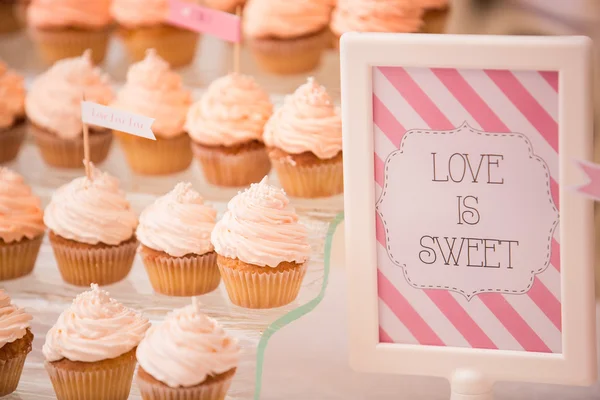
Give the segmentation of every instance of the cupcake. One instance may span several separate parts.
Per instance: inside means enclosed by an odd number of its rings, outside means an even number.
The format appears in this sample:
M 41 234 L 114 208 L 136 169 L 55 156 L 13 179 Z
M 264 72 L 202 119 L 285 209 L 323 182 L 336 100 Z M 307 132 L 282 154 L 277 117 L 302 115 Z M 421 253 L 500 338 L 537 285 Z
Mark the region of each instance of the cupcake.
M 449 0 L 418 0 L 419 4 L 425 9 L 425 13 L 423 17 L 423 24 L 422 31 L 428 33 L 444 33 L 449 9 Z
M 111 11 L 112 15 L 119 25 L 119 35 L 122 39 L 132 61 L 136 62 L 143 59 L 147 49 L 152 48 L 174 68 L 184 66 L 191 63 L 194 59 L 199 37 L 199 33 L 166 24 L 169 9 L 168 0 L 113 0 Z M 200 0 L 186 0 L 197 4 Z
M 118 94 L 114 107 L 156 119 L 151 127 L 156 137 L 156 142 L 122 132 L 114 131 L 125 153 L 128 163 L 135 173 L 146 175 L 156 175 L 176 173 L 187 169 L 191 163 L 193 157 L 190 145 L 190 138 L 184 129 L 185 116 L 192 101 L 190 92 L 183 87 L 181 77 L 171 70 L 168 63 L 161 58 L 154 49 L 150 49 L 147 53 L 144 60 L 131 66 L 127 74 L 127 82 Z
M 27 354 L 32 350 L 33 335 L 30 329 L 30 323 L 32 316 L 28 313 L 12 304 L 9 296 L 2 290 L 0 290 L 0 397 L 8 395 L 16 390 L 20 379 Z
M 81 168 L 84 157 L 83 136 L 83 126 L 81 116 L 81 99 L 85 95 L 86 100 L 105 105 L 113 100 L 113 92 L 109 78 L 93 65 L 90 51 L 85 51 L 82 56 L 59 61 L 47 71 L 34 80 L 27 95 L 25 105 L 30 130 L 45 162 L 50 166 L 62 168 Z M 100 163 L 106 159 L 112 140 L 111 130 L 94 126 L 89 126 L 90 160 L 95 163 Z
M 22 27 L 15 13 L 15 7 L 18 0 L 2 0 L 0 3 L 0 34 L 9 33 L 17 31 Z
M 45 229 L 40 199 L 34 195 L 21 176 L 6 168 L 0 167 L 0 280 L 13 279 L 27 275 L 32 272 L 41 246 Z
M 413 0 L 338 0 L 337 5 L 332 15 L 331 25 L 331 29 L 336 37 L 335 42 L 339 46 L 339 39 L 342 34 L 349 31 L 366 32 L 415 32 L 419 31 L 422 25 L 423 7 Z
M 238 7 L 242 7 L 246 4 L 246 0 L 204 0 L 203 5 L 210 8 L 230 13 L 235 13 Z
M 262 139 L 264 125 L 273 112 L 273 106 L 268 95 L 256 82 L 252 77 L 238 74 L 231 74 L 213 81 L 201 99 L 190 107 L 186 121 L 186 129 L 191 137 L 194 155 L 199 160 L 207 180 L 214 185 L 233 187 L 245 186 L 251 183 L 260 181 L 270 170 L 271 166 Z
M 216 225 L 211 236 L 211 240 L 218 255 L 217 262 L 230 299 L 236 305 L 248 308 L 259 309 L 279 307 L 294 301 L 298 294 L 305 272 L 310 249 L 307 228 L 298 222 L 298 217 L 283 190 L 269 185 L 267 176 L 260 183 L 252 184 L 248 189 L 234 197 L 228 204 L 228 210 Z
M 178 183 L 172 191 L 157 200 L 142 212 L 140 222 L 136 231 L 136 235 L 141 244 L 139 251 L 154 290 L 158 293 L 173 296 L 195 296 L 210 292 L 217 288 L 220 282 L 220 276 L 216 261 L 216 254 L 209 238 L 216 220 L 216 210 L 204 204 L 202 197 L 193 189 L 191 183 Z
M 87 49 L 91 49 L 93 62 L 98 63 L 103 62 L 108 44 L 112 19 L 110 15 L 110 6 L 111 0 L 95 0 L 91 1 L 71 0 L 32 0 L 27 10 L 27 23 L 31 31 L 32 36 L 42 58 L 46 63 L 51 64 L 61 59 L 79 56 Z
M 229 336 L 215 320 L 201 313 L 196 304 L 172 311 L 162 324 L 151 327 L 138 347 L 136 353 L 139 366 L 136 380 L 143 400 L 224 400 L 238 365 L 240 349 L 237 340 Z
M 137 225 L 137 218 L 124 194 L 119 188 L 118 180 L 106 173 L 102 173 L 90 164 L 92 178 L 80 177 L 56 190 L 44 214 L 44 221 L 49 230 L 50 240 L 60 273 L 66 282 L 80 286 L 87 286 L 93 283 L 105 285 L 117 282 L 125 278 L 131 269 L 138 244 L 134 233 Z
M 14 160 L 18 153 L 26 134 L 25 123 L 25 110 L 24 106 L 25 98 L 25 92 L 23 78 L 7 68 L 6 64 L 0 61 L 0 163 L 5 163 Z
M 111 298 L 107 292 L 99 289 L 98 285 L 92 283 L 91 290 L 78 295 L 67 310 L 60 315 L 56 323 L 48 332 L 42 350 L 45 360 L 45 367 L 48 373 L 58 400 L 95 399 L 126 400 L 129 396 L 131 385 L 136 364 L 136 349 L 150 325 L 148 320 L 135 311 L 124 306 Z
M 327 47 L 328 32 L 327 27 L 330 19 L 331 9 L 329 2 L 321 0 L 287 1 L 273 0 L 249 0 L 244 11 L 244 34 L 248 40 L 248 44 L 260 66 L 267 71 L 278 74 L 298 74 L 313 70 L 319 65 L 322 51 Z
M 309 78 L 308 82 L 298 88 L 293 95 L 287 96 L 283 106 L 277 110 L 265 126 L 264 140 L 269 149 L 269 156 L 277 172 L 280 181 L 287 194 L 297 197 L 310 198 L 332 196 L 343 192 L 343 170 L 341 118 L 339 108 L 335 107 L 325 88 L 317 83 L 313 78 Z

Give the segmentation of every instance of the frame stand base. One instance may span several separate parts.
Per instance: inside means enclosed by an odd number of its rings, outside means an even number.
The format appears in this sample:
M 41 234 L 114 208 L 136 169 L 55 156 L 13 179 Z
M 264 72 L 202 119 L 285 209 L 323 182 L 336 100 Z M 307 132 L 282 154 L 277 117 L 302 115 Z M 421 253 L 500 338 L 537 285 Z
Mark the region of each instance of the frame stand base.
M 485 378 L 482 374 L 471 370 L 462 369 L 456 371 L 451 381 L 451 395 L 450 400 L 493 400 L 492 383 Z

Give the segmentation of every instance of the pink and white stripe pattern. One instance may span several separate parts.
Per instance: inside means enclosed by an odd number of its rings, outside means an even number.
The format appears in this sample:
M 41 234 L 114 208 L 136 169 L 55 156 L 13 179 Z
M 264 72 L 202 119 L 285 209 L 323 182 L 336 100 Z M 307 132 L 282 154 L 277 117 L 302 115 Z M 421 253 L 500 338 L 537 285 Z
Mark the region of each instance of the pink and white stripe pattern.
M 547 71 L 476 70 L 471 69 L 379 67 L 373 69 L 373 108 L 375 151 L 375 181 L 376 199 L 380 196 L 384 178 L 384 162 L 390 153 L 397 150 L 406 131 L 413 129 L 450 130 L 459 126 L 465 121 L 475 129 L 497 133 L 518 132 L 528 137 L 536 155 L 545 160 L 551 175 L 551 187 L 555 205 L 559 208 L 558 117 L 558 72 Z M 452 291 L 415 289 L 406 282 L 401 269 L 389 260 L 385 247 L 385 231 L 377 215 L 379 315 L 379 334 L 381 342 L 555 353 L 562 352 L 560 273 L 560 246 L 559 229 L 555 230 L 551 254 L 551 265 L 542 273 L 536 276 L 532 287 L 526 295 L 490 293 L 479 294 L 469 301 L 463 296 Z

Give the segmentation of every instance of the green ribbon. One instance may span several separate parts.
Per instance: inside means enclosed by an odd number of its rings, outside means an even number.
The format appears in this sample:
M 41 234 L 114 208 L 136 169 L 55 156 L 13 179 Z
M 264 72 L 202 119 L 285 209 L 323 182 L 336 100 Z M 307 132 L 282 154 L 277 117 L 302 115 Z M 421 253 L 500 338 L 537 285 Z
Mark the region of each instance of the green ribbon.
M 257 352 L 256 381 L 255 385 L 254 400 L 259 400 L 262 386 L 262 377 L 264 361 L 264 354 L 269 340 L 275 332 L 312 311 L 322 300 L 325 294 L 329 279 L 331 251 L 333 236 L 338 226 L 344 218 L 344 213 L 340 212 L 330 224 L 325 242 L 324 255 L 324 277 L 320 292 L 316 298 L 284 315 L 269 325 L 261 337 L 258 347 Z

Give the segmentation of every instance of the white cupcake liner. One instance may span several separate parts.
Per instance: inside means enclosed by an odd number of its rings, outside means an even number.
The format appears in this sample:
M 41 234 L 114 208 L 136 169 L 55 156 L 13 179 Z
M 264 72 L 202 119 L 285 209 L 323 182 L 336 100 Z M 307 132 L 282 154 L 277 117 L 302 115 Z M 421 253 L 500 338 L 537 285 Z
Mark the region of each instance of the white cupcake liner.
M 154 256 L 147 253 L 142 249 L 140 254 L 154 291 L 158 293 L 170 296 L 196 296 L 211 292 L 219 286 L 220 280 L 220 273 L 216 261 L 217 257 L 215 251 L 202 255 L 196 255 L 189 257 Z
M 233 376 L 207 384 L 201 384 L 191 387 L 186 388 L 182 387 L 176 388 L 172 388 L 162 384 L 153 383 L 140 378 L 138 373 L 137 384 L 143 400 L 224 400 L 227 392 L 230 388 Z
M 114 365 L 109 366 L 105 368 L 96 368 L 91 362 L 89 371 L 83 370 L 73 370 L 57 367 L 50 362 L 46 362 L 45 366 L 56 394 L 57 400 L 127 400 L 129 396 L 130 391 L 136 364 L 136 360 L 133 356 L 130 360 L 123 360 Z
M 0 361 L 0 397 L 5 396 L 13 392 L 17 389 L 27 355 L 26 353 L 4 361 Z
M 236 305 L 247 308 L 258 309 L 264 309 L 280 307 L 290 303 L 295 300 L 299 292 L 307 268 L 306 263 L 297 268 L 283 271 L 279 271 L 269 267 L 265 267 L 265 272 L 261 272 L 241 271 L 218 263 L 220 272 L 231 302 Z

